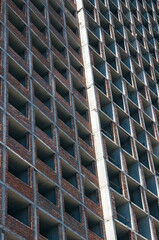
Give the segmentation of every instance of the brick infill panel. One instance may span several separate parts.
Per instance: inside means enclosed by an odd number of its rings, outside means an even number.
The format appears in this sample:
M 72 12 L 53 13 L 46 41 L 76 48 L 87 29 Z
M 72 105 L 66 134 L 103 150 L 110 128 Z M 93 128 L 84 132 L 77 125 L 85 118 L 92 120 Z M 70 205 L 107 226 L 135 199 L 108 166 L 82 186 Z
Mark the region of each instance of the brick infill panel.
M 36 107 L 41 111 L 52 121 L 54 119 L 54 115 L 52 109 L 50 110 L 47 106 L 46 107 L 44 103 L 39 100 L 39 99 L 34 96 L 33 99 L 33 101 Z
M 12 85 L 13 86 L 17 89 L 15 90 L 17 90 L 22 94 L 28 99 L 30 99 L 30 94 L 29 89 L 25 87 L 15 78 L 9 73 L 7 73 L 7 79 Z
M 35 7 L 33 3 L 30 2 L 30 7 L 33 11 L 33 12 L 37 14 L 37 15 L 41 20 L 43 23 L 47 24 L 47 21 L 45 17 L 43 17 L 45 16 L 41 14 L 39 10 Z
M 83 140 L 79 137 L 78 138 L 78 142 L 80 146 L 84 149 L 85 149 L 86 153 L 87 152 L 92 156 L 94 156 L 95 155 L 94 148 L 89 145 Z
M 65 224 L 75 231 L 76 232 L 80 234 L 81 236 L 85 237 L 85 229 L 83 224 L 82 224 L 78 221 L 69 215 L 68 213 L 64 212 L 64 220 Z
M 33 230 L 29 227 L 25 225 L 13 217 L 9 215 L 7 215 L 6 218 L 6 227 L 12 231 L 13 232 L 19 235 L 25 239 L 28 240 L 34 239 L 34 234 Z
M 78 36 L 67 26 L 66 25 L 66 30 L 67 34 L 71 35 L 71 37 L 73 37 L 76 42 L 80 45 L 80 40 L 79 36 Z
M 85 86 L 85 78 L 72 66 L 70 66 L 70 69 L 74 76 L 76 76 L 76 78 L 78 78 Z
M 49 9 L 51 14 L 56 18 L 57 22 L 58 22 L 62 25 L 64 25 L 63 19 L 61 15 L 60 17 L 59 13 L 58 15 L 57 12 L 52 8 L 53 7 L 49 5 Z
M 98 177 L 90 172 L 88 169 L 83 166 L 82 167 L 82 172 L 85 177 L 89 179 L 89 181 L 90 181 L 96 185 L 97 186 L 99 186 L 98 181 Z
M 48 213 L 52 215 L 56 218 L 60 220 L 61 220 L 60 211 L 60 209 L 44 197 L 40 194 L 38 192 L 37 197 L 37 203 L 38 207 L 42 208 L 43 209 L 48 212 Z
M 8 19 L 7 22 L 7 26 L 12 33 L 13 31 L 17 38 L 19 38 L 27 47 L 28 43 L 27 38 L 27 34 L 25 35 L 22 34 Z
M 26 59 L 25 61 L 22 57 L 20 57 L 8 44 L 8 49 L 7 50 L 9 55 L 20 65 L 28 72 L 29 70 L 27 58 Z
M 55 68 L 53 69 L 55 70 L 53 70 L 55 78 L 59 79 L 69 90 L 70 88 L 70 81 L 69 83 L 68 79 L 64 78 L 62 74 Z
M 31 187 L 24 183 L 19 179 L 9 172 L 7 172 L 6 181 L 6 182 L 9 186 L 13 188 L 20 193 L 31 200 L 32 202 L 33 200 L 33 189 Z
M 69 45 L 68 44 L 68 48 L 70 52 L 70 53 L 74 55 L 83 66 L 83 58 L 82 60 L 81 54 L 79 54 Z
M 58 184 L 58 179 L 57 172 L 56 172 L 53 170 L 42 161 L 41 160 L 37 158 L 36 161 L 36 166 L 37 170 L 38 170 L 44 174 L 53 181 Z
M 37 50 L 39 49 L 36 49 L 32 44 L 31 49 L 32 53 L 42 62 L 45 67 L 49 68 L 50 67 L 49 58 L 47 59 L 41 54 L 42 53 Z
M 30 23 L 30 27 L 31 31 L 35 33 L 37 35 L 39 39 L 43 41 L 47 46 L 48 44 L 48 38 L 42 34 L 36 26 L 32 23 Z
M 15 107 L 8 103 L 7 108 L 7 112 L 19 122 L 24 126 L 30 131 L 31 131 L 31 124 L 30 120 L 25 117 L 22 113 L 18 111 Z
M 18 154 L 23 158 L 25 155 L 25 160 L 29 162 L 30 163 L 32 163 L 32 156 L 30 151 L 24 147 L 19 143 L 11 137 L 9 136 L 7 136 L 7 146 L 12 149 L 12 150 Z
M 64 57 L 56 48 L 52 46 L 52 51 L 55 56 L 56 54 L 56 57 L 60 59 L 62 62 L 63 63 L 68 67 L 68 62 L 67 57 Z
M 17 5 L 13 3 L 15 2 L 8 0 L 7 0 L 7 4 L 11 9 L 15 11 L 18 16 L 22 19 L 23 19 L 24 22 L 27 23 L 27 18 L 23 12 L 16 6 Z
M 55 95 L 56 100 L 64 107 L 69 111 L 69 113 L 73 114 L 72 113 L 72 106 L 69 106 L 71 105 L 67 102 L 66 101 L 61 95 L 56 92 Z
M 60 39 L 61 42 L 65 45 L 66 45 L 65 42 L 65 38 L 58 32 L 54 26 L 50 24 L 50 29 L 55 36 L 59 39 Z
M 49 178 L 56 183 L 58 183 L 58 177 L 56 172 L 54 171 L 42 161 L 41 160 L 37 158 L 36 161 L 36 166 L 37 170 L 38 170 L 44 174 Z
M 63 178 L 61 180 L 61 184 L 62 188 L 73 196 L 79 201 L 82 201 L 82 197 L 81 192 L 66 180 Z
M 73 93 L 75 96 L 76 98 L 77 96 L 77 100 L 78 99 L 87 106 L 88 106 L 88 102 L 87 98 L 83 97 L 74 87 L 73 89 Z
M 75 140 L 75 133 L 73 127 L 72 129 L 65 124 L 61 119 L 57 118 L 57 126 L 61 129 L 69 136 L 74 140 Z
M 90 129 L 90 123 L 76 111 L 75 113 L 76 115 L 77 120 L 84 125 L 82 126 L 85 126 L 85 128 Z
M 100 237 L 94 233 L 92 231 L 88 230 L 88 240 L 101 240 L 104 239 Z M 106 239 L 105 238 L 105 240 L 106 240 Z
M 69 154 L 66 150 L 61 147 L 59 147 L 59 155 L 69 163 L 70 163 L 70 166 L 71 164 L 74 168 L 78 169 L 78 163 L 76 158 Z
M 52 94 L 51 87 L 51 85 L 44 80 L 40 75 L 33 70 L 33 74 L 32 75 L 35 80 L 39 83 L 40 83 L 43 88 L 46 89 L 47 92 L 51 94 Z
M 65 8 L 65 12 L 67 16 L 71 19 L 71 21 L 75 23 L 78 28 L 78 24 L 79 25 L 77 20 L 70 12 L 67 8 Z
M 101 206 L 97 205 L 97 204 L 87 197 L 85 195 L 84 200 L 86 207 L 87 207 L 92 211 L 98 215 L 99 217 L 103 218 L 102 210 Z
M 50 138 L 49 137 L 49 136 L 39 128 L 36 126 L 35 129 L 35 135 L 40 139 L 46 144 L 54 151 L 56 151 L 56 143 L 54 137 L 52 138 L 54 139 Z

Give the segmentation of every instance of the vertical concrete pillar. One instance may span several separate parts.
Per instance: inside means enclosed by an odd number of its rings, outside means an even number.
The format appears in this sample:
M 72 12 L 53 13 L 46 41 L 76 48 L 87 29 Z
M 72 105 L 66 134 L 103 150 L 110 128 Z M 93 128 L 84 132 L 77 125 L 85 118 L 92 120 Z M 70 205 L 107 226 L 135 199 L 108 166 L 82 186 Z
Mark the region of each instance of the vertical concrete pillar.
M 107 237 L 107 239 L 113 240 L 117 240 L 116 233 L 113 218 L 113 213 L 108 179 L 106 164 L 104 154 L 105 156 L 100 126 L 100 122 L 99 115 L 97 109 L 97 101 L 95 89 L 93 73 L 92 69 L 91 58 L 89 48 L 88 36 L 86 24 L 85 17 L 84 9 L 82 0 L 76 0 L 80 30 L 81 41 L 82 47 L 82 52 L 84 64 L 85 71 L 86 83 L 88 98 L 89 103 L 90 113 L 92 128 L 93 138 L 94 136 L 95 151 L 97 163 L 97 168 L 101 198 L 103 212 L 104 220 L 104 225 Z

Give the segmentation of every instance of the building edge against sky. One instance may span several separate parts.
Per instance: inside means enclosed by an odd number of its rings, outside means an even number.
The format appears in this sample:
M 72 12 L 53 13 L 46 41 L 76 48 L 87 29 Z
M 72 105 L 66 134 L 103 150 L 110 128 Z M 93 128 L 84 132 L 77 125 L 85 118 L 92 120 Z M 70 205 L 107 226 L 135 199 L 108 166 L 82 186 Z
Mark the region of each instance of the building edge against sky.
M 1 166 L 0 189 L 0 239 L 5 240 L 17 239 L 62 240 L 98 240 L 102 239 L 113 240 L 159 240 L 159 105 L 159 3 L 154 0 L 43 0 L 0 0 L 0 7 L 0 124 L 0 162 Z

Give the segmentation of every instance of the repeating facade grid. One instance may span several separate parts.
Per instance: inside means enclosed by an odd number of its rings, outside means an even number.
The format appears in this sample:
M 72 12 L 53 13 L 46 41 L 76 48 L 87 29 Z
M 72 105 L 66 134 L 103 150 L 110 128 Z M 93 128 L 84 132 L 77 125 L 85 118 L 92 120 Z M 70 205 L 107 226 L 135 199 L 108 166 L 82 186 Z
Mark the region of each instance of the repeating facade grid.
M 102 197 L 102 205 L 106 230 L 107 239 L 159 239 L 158 228 L 159 213 L 158 198 L 158 159 L 159 155 L 158 132 L 158 79 L 159 75 L 158 48 L 159 38 L 158 5 L 158 1 L 113 1 L 84 1 L 78 4 L 79 10 L 84 12 L 79 15 L 80 23 L 85 22 L 83 25 L 87 28 L 87 40 L 84 34 L 85 28 L 81 27 L 83 52 L 89 51 L 89 59 L 84 58 L 84 63 L 86 71 L 86 79 L 90 101 L 90 110 L 92 113 L 92 125 L 95 144 L 98 174 Z M 105 179 L 106 184 L 105 191 L 102 180 L 104 173 L 108 176 Z M 97 142 L 102 138 L 101 149 Z M 93 105 L 92 100 L 93 96 L 95 100 Z M 97 121 L 99 126 L 94 126 Z M 107 207 L 111 208 L 110 213 Z M 108 203 L 104 203 L 107 198 Z M 105 165 L 105 173 L 103 170 Z M 106 199 L 106 194 L 109 195 Z
M 93 239 L 96 227 L 100 229 L 100 223 L 102 219 L 102 212 L 98 190 L 98 181 L 96 173 L 96 167 L 95 156 L 93 148 L 87 96 L 85 83 L 77 16 L 76 5 L 73 1 L 49 1 L 33 0 L 29 1 L 17 0 L 0 1 L 1 19 L 1 93 L 0 97 L 1 115 L 1 187 L 1 239 L 71 239 Z
M 55 240 L 159 240 L 159 99 L 159 2 L 154 0 L 25 0 L 0 0 L 0 156 L 0 240 L 24 239 Z

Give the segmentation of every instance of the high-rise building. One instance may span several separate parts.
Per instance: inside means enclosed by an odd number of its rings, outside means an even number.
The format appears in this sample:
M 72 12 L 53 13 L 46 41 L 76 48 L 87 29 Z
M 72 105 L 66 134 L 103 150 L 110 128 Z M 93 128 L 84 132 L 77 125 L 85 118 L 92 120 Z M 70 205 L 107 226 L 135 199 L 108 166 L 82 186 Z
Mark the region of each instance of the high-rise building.
M 0 240 L 143 240 L 159 240 L 159 83 L 159 2 L 155 0 L 0 0 Z

